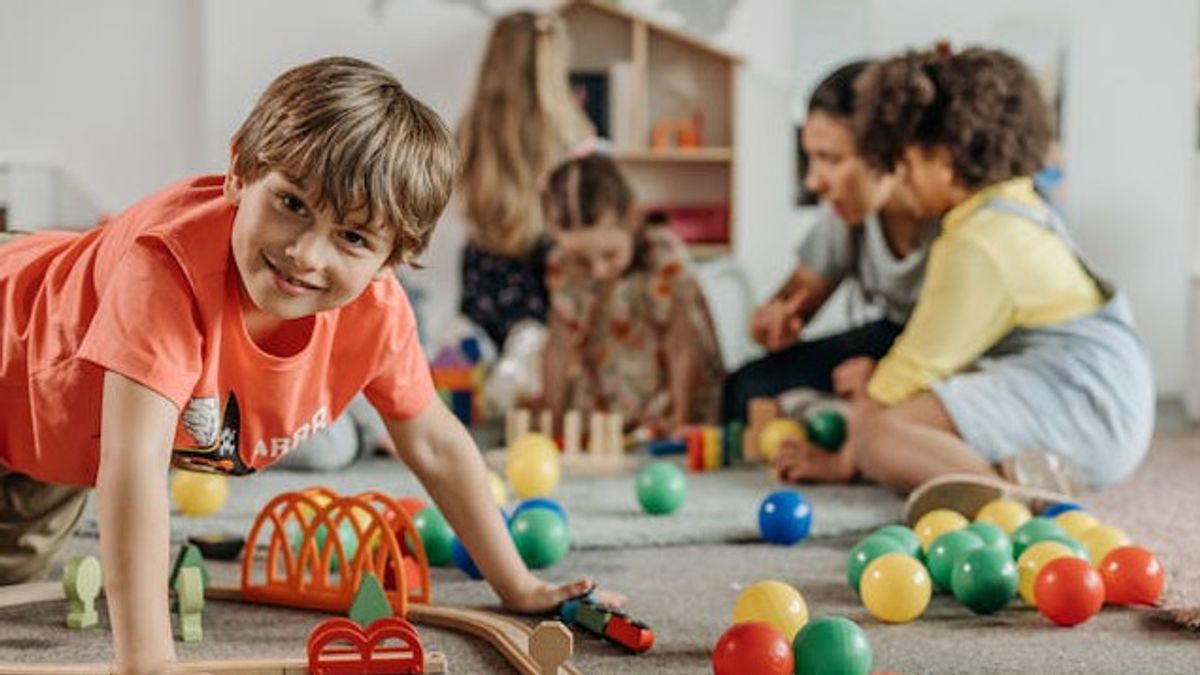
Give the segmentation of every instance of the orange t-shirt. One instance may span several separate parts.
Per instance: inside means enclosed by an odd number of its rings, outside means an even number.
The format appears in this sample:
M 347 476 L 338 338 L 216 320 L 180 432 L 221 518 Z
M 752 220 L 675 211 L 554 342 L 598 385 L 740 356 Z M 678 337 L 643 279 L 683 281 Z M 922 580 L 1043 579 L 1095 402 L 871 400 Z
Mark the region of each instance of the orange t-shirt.
M 239 278 L 230 245 L 234 208 L 223 199 L 221 176 L 211 176 L 180 183 L 142 201 L 106 224 L 84 233 L 44 232 L 9 242 L 0 249 L 0 465 L 51 484 L 94 485 L 99 464 L 101 395 L 104 370 L 113 370 L 165 396 L 182 411 L 173 446 L 174 465 L 238 475 L 262 469 L 331 422 L 361 389 L 386 419 L 406 420 L 422 412 L 434 394 L 427 362 L 419 344 L 414 316 L 403 290 L 394 278 L 372 282 L 360 297 L 345 306 L 313 316 L 308 341 L 287 357 L 264 352 L 247 335 L 239 302 Z

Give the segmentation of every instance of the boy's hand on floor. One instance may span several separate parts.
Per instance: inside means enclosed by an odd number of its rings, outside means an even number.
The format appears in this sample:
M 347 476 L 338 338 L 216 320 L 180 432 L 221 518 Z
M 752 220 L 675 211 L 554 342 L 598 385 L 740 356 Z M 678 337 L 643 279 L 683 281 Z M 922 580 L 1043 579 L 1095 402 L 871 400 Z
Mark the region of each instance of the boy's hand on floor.
M 584 594 L 594 587 L 594 582 L 587 577 L 568 583 L 559 585 L 538 581 L 536 585 L 514 597 L 504 600 L 504 606 L 513 611 L 529 614 L 538 614 L 557 611 L 559 605 L 566 601 Z M 596 602 L 608 607 L 617 608 L 623 607 L 627 600 L 622 594 L 597 589 L 593 591 Z

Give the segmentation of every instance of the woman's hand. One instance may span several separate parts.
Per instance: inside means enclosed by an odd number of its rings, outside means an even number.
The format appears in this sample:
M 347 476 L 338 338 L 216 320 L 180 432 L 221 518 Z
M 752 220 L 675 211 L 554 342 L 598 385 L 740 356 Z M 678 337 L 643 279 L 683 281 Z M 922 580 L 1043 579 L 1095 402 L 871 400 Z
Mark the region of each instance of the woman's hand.
M 767 303 L 755 309 L 752 315 L 750 331 L 754 340 L 770 351 L 778 351 L 797 343 L 804 324 L 802 308 L 808 294 L 807 289 L 801 288 L 786 295 L 778 296 Z

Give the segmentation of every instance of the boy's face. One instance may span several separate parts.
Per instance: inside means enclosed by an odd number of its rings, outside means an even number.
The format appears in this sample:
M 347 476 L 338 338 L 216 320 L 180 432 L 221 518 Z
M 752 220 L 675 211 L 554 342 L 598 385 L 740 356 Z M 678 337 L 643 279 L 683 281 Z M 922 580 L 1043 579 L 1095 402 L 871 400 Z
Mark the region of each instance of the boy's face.
M 816 109 L 807 117 L 802 134 L 802 144 L 809 161 L 804 181 L 806 188 L 827 204 L 844 223 L 851 226 L 861 225 L 868 216 L 880 210 L 890 197 L 893 181 L 891 176 L 871 169 L 857 152 L 854 137 L 849 122 Z
M 392 267 L 384 265 L 392 252 L 395 232 L 388 228 L 359 226 L 336 222 L 330 209 L 316 211 L 309 192 L 274 169 L 249 185 L 235 174 L 231 165 L 225 184 L 225 199 L 237 206 L 232 235 L 232 249 L 244 290 L 256 308 L 272 316 L 284 319 L 295 319 L 346 305 L 359 296 L 371 281 L 392 274 Z

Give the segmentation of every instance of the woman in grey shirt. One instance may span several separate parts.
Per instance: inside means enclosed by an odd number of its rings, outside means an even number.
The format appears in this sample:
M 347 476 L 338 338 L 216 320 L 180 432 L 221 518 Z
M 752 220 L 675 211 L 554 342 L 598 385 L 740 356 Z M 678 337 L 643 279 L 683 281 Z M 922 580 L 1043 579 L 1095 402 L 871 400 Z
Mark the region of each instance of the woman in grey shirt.
M 838 391 L 837 381 L 853 375 L 838 366 L 855 356 L 882 358 L 901 331 L 919 295 L 927 250 L 937 231 L 936 225 L 914 218 L 905 193 L 897 188 L 895 176 L 870 169 L 857 153 L 851 121 L 855 101 L 854 81 L 869 63 L 863 60 L 840 67 L 819 84 L 811 97 L 802 142 L 809 159 L 805 186 L 821 198 L 827 209 L 799 248 L 797 265 L 784 286 L 752 315 L 751 334 L 771 353 L 742 367 L 727 378 L 722 403 L 726 420 L 744 420 L 749 399 L 760 396 L 775 396 L 792 388 L 807 387 L 828 392 Z M 818 340 L 800 340 L 801 330 L 847 278 L 856 280 L 867 299 L 882 306 L 884 317 Z

